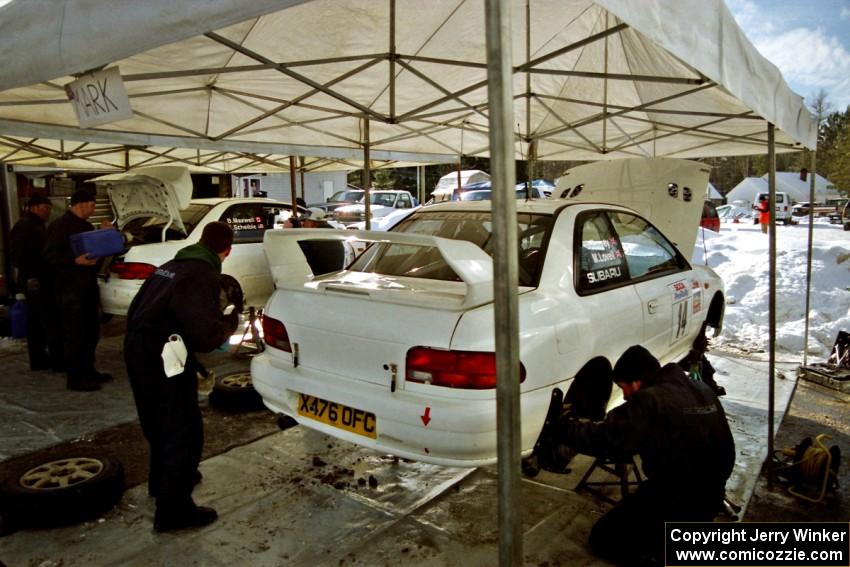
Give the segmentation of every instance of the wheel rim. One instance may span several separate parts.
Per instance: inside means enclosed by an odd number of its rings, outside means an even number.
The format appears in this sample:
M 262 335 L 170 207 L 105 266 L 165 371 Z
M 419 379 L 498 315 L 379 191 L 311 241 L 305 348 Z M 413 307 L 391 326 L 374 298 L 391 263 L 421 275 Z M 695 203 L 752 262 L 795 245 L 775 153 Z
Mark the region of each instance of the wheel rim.
M 253 387 L 250 374 L 249 372 L 240 372 L 223 376 L 222 375 L 221 382 L 224 387 L 235 389 L 248 389 Z
M 19 484 L 24 488 L 35 490 L 53 490 L 62 489 L 82 483 L 100 474 L 104 468 L 104 462 L 98 459 L 85 457 L 77 457 L 57 460 L 42 464 L 24 473 L 19 479 Z

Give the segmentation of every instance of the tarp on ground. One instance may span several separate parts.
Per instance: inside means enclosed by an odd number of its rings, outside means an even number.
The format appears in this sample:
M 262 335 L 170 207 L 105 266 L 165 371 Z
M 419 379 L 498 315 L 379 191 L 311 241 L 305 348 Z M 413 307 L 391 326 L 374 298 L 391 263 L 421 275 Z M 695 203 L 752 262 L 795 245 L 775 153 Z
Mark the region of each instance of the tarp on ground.
M 25 139 L 74 140 L 167 148 L 177 147 L 267 155 L 302 155 L 348 159 L 360 158 L 365 138 L 364 118 L 370 120 L 369 142 L 374 159 L 431 160 L 436 155 L 489 155 L 484 6 L 482 0 L 311 0 L 203 0 L 123 2 L 92 0 L 32 0 L 12 2 L 0 8 L 0 60 L 5 61 L 0 81 L 0 133 Z M 778 70 L 755 50 L 721 0 L 511 0 L 517 159 L 528 155 L 528 142 L 535 141 L 537 159 L 586 160 L 629 157 L 688 157 L 764 153 L 767 121 L 777 125 L 778 152 L 815 146 L 816 130 L 801 98 L 789 90 Z M 80 129 L 62 88 L 76 74 L 112 65 L 120 68 L 133 110 L 133 118 L 94 128 Z

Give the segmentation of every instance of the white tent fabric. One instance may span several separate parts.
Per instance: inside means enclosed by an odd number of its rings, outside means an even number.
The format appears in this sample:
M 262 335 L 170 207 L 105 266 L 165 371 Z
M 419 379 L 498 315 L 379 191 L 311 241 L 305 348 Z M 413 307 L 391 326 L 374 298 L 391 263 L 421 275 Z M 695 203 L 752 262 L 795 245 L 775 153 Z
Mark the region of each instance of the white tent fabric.
M 709 182 L 707 185 L 706 199 L 722 199 L 722 196 L 713 184 Z
M 66 141 L 51 139 L 32 139 L 13 136 L 1 136 L 0 141 L 0 163 L 24 166 L 37 166 L 82 171 L 124 171 L 132 168 L 165 165 L 179 165 L 188 167 L 192 173 L 237 174 L 280 172 L 288 171 L 290 166 L 289 156 L 243 152 L 149 146 L 125 146 L 120 143 L 90 143 L 83 141 Z M 347 157 L 300 157 L 296 163 L 297 169 L 306 173 L 321 171 L 350 171 L 363 169 L 362 151 L 360 156 L 355 158 Z M 416 160 L 371 161 L 372 170 L 396 167 L 416 166 L 437 161 L 455 161 L 454 157 L 424 161 L 421 157 L 413 156 Z
M 776 172 L 776 191 L 789 193 L 793 200 L 800 202 L 808 202 L 810 199 L 810 188 L 811 178 L 801 179 L 800 173 L 796 172 Z M 815 181 L 815 203 L 825 203 L 827 199 L 838 198 L 842 197 L 835 185 L 825 178 L 816 174 Z M 761 177 L 767 181 L 767 173 Z
M 0 133 L 18 137 L 237 152 L 259 155 L 299 155 L 356 160 L 364 143 L 364 117 L 369 119 L 372 157 L 394 161 L 436 161 L 440 155 L 488 155 L 488 113 L 483 2 L 475 0 L 365 0 L 355 3 L 342 0 L 264 0 L 248 3 L 235 0 L 151 0 L 141 3 L 88 0 L 29 0 L 0 7 L 0 52 L 5 68 L 0 80 Z M 531 0 L 526 18 L 526 0 L 512 0 L 515 112 L 518 159 L 526 155 L 532 141 L 538 158 L 583 160 L 647 156 L 686 157 L 764 153 L 767 121 L 777 125 L 777 152 L 814 146 L 817 133 L 800 97 L 790 91 L 775 67 L 754 50 L 721 0 Z M 80 130 L 62 88 L 78 72 L 115 64 L 121 69 L 135 117 L 97 128 Z
M 747 177 L 740 182 L 730 191 L 726 195 L 727 203 L 733 204 L 737 201 L 741 201 L 746 205 L 753 204 L 756 193 L 767 193 L 769 189 L 767 180 L 759 177 Z

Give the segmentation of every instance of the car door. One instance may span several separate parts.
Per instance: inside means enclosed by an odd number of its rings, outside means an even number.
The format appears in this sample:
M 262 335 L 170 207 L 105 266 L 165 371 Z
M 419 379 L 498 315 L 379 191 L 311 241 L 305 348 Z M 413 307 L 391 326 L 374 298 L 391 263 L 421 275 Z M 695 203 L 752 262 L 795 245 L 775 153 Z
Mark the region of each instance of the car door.
M 688 342 L 693 324 L 691 300 L 692 279 L 690 275 L 690 267 L 672 243 L 644 219 L 633 214 L 624 212 L 610 212 L 610 219 L 622 247 L 631 282 L 640 300 L 643 319 L 643 345 L 660 359 L 667 361 L 673 356 L 690 347 Z
M 222 266 L 223 272 L 235 277 L 242 288 L 247 305 L 261 306 L 272 292 L 274 286 L 269 266 L 262 247 L 263 236 L 266 230 L 274 227 L 275 220 L 282 210 L 290 211 L 284 204 L 249 202 L 230 205 L 220 216 L 219 220 L 228 224 L 234 231 L 234 239 L 230 256 L 226 258 Z
M 583 212 L 576 216 L 573 240 L 573 267 L 575 291 L 580 298 L 581 310 L 565 313 L 565 317 L 555 325 L 559 352 L 573 356 L 575 345 L 586 344 L 591 352 L 582 352 L 583 356 L 608 356 L 612 362 L 628 347 L 641 342 L 644 332 L 640 301 L 632 285 L 622 249 L 608 217 L 607 211 L 599 209 Z M 581 336 L 575 335 L 577 317 L 589 319 L 590 329 Z

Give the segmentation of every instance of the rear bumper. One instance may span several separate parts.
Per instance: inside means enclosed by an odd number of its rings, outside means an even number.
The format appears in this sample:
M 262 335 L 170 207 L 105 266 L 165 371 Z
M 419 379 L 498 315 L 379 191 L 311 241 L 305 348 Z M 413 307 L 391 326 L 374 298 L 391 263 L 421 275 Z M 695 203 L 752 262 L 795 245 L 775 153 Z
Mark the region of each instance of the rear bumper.
M 132 301 L 144 282 L 144 280 L 123 280 L 113 277 L 108 280 L 99 280 L 100 298 L 103 312 L 108 314 L 117 315 L 126 315 Z
M 267 352 L 253 358 L 251 365 L 252 382 L 268 408 L 277 413 L 291 416 L 304 426 L 372 449 L 406 458 L 447 466 L 473 467 L 495 463 L 497 450 L 495 393 L 488 399 L 431 397 L 398 389 L 392 393 L 388 387 L 298 367 Z M 299 392 L 376 414 L 377 437 L 372 439 L 298 415 L 297 404 Z M 525 452 L 530 451 L 539 433 L 549 403 L 550 391 L 543 389 L 521 394 L 523 424 L 522 446 Z

